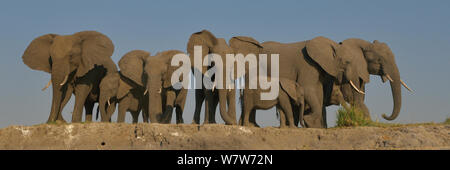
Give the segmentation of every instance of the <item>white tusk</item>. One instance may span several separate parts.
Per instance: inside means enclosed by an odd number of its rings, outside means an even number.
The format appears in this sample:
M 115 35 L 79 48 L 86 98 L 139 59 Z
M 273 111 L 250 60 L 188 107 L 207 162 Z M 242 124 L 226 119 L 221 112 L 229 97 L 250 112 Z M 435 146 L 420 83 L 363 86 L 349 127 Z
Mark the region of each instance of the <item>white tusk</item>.
M 229 83 L 228 88 L 229 93 L 231 90 L 231 85 Z
M 110 103 L 110 99 L 107 100 L 108 106 L 112 105 Z
M 161 93 L 162 92 L 161 87 L 158 91 L 158 93 Z
M 50 80 L 52 79 L 50 79 L 46 86 L 41 90 L 44 91 L 50 86 L 52 81 Z
M 68 79 L 68 75 L 66 75 L 63 81 L 60 85 L 61 86 L 62 86 L 66 83 Z
M 407 83 L 402 82 L 404 81 L 400 79 L 401 84 L 411 92 L 414 92 L 405 84 Z
M 351 85 L 358 93 L 365 94 L 365 93 L 357 88 L 356 87 L 350 79 L 350 83 Z
M 386 76 L 386 77 L 389 81 L 393 82 L 393 80 L 389 75 L 389 74 L 384 75 Z
M 215 81 L 212 88 L 212 91 L 213 93 L 216 85 Z
M 145 89 L 144 94 L 145 96 L 147 94 L 148 90 L 149 89 Z

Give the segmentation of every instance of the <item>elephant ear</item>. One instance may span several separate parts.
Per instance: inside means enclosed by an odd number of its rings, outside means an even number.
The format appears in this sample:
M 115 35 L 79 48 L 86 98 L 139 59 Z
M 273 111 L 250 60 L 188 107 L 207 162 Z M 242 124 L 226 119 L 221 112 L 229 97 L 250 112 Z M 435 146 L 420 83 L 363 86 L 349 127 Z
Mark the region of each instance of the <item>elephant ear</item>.
M 122 75 L 130 79 L 137 84 L 141 86 L 144 86 L 144 81 L 142 77 L 144 72 L 144 67 L 146 58 L 150 56 L 150 53 L 146 51 L 140 50 L 134 50 L 127 53 L 120 59 L 118 64 L 121 71 L 120 71 Z
M 316 62 L 320 65 L 322 69 L 326 71 L 329 74 L 334 77 L 337 77 L 338 72 L 338 68 L 336 66 L 335 61 L 336 57 L 335 50 L 338 44 L 335 42 L 327 38 L 320 36 L 306 42 L 306 49 L 309 56 Z
M 201 32 L 197 32 L 191 35 L 187 44 L 187 52 L 189 53 L 191 61 L 193 62 L 194 56 L 194 47 L 197 46 L 201 46 L 202 48 L 202 58 L 211 52 L 211 50 L 209 50 L 217 44 L 217 39 L 212 33 L 207 30 L 202 30 Z M 206 67 L 202 67 L 202 73 L 205 73 L 206 71 Z
M 159 54 L 166 59 L 165 61 L 167 65 L 167 70 L 164 75 L 163 80 L 163 88 L 168 88 L 172 86 L 171 80 L 172 74 L 181 66 L 172 66 L 171 63 L 173 56 L 180 53 L 184 53 L 183 52 L 176 50 L 168 50 L 170 51 L 166 51 Z M 183 76 L 180 76 L 179 79 L 180 83 L 183 79 Z
M 83 76 L 97 65 L 98 66 L 102 65 L 102 66 L 106 67 L 110 65 L 109 61 L 114 51 L 114 46 L 111 40 L 105 35 L 101 33 L 94 31 L 84 31 L 73 34 L 81 39 L 81 64 L 78 68 L 76 75 L 79 77 Z
M 244 55 L 246 55 L 252 53 L 256 55 L 257 55 L 260 53 L 261 53 L 263 47 L 261 46 L 259 42 L 251 37 L 243 36 L 238 36 L 231 38 L 229 41 L 230 47 L 233 48 L 234 52 L 236 53 L 240 53 Z
M 296 84 L 298 84 L 297 83 L 291 80 L 283 78 L 280 78 L 279 81 L 282 89 L 297 103 L 299 102 L 298 99 L 299 99 L 297 95 L 297 88 L 298 88 Z
M 22 56 L 22 59 L 24 63 L 25 64 L 32 69 L 37 70 L 45 71 L 46 72 L 51 73 L 51 64 L 50 51 L 50 47 L 52 44 L 54 38 L 59 35 L 53 34 L 48 34 L 41 36 L 34 39 L 29 45 Z

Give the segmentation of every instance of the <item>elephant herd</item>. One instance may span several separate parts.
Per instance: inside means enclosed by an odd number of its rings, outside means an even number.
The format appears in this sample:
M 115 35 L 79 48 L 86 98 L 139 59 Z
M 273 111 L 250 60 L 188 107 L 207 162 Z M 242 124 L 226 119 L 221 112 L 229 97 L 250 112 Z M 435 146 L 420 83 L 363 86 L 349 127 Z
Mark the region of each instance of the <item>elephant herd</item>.
M 382 115 L 386 120 L 394 120 L 399 114 L 402 100 L 401 89 L 402 85 L 411 91 L 401 79 L 394 55 L 386 43 L 376 41 L 370 42 L 360 39 L 351 38 L 338 43 L 321 36 L 309 40 L 291 43 L 282 43 L 273 41 L 259 42 L 253 38 L 245 36 L 235 36 L 228 41 L 216 37 L 206 29 L 191 35 L 187 43 L 187 55 L 191 61 L 195 60 L 194 49 L 200 46 L 202 55 L 217 54 L 224 56 L 230 54 L 255 55 L 257 61 L 267 59 L 267 68 L 274 67 L 270 54 L 278 54 L 278 75 L 267 75 L 266 79 L 277 79 L 279 83 L 278 96 L 272 100 L 260 100 L 264 89 L 260 87 L 250 89 L 248 85 L 262 77 L 253 78 L 247 74 L 250 66 L 246 66 L 246 61 L 238 60 L 232 61 L 235 65 L 244 64 L 245 72 L 241 75 L 235 68 L 225 68 L 223 78 L 226 72 L 233 73 L 233 82 L 243 76 L 245 86 L 236 97 L 236 88 L 214 88 L 216 86 L 228 87 L 214 80 L 218 75 L 210 75 L 208 71 L 215 64 L 197 66 L 192 62 L 189 67 L 192 72 L 199 75 L 202 80 L 208 78 L 214 81 L 214 87 L 211 89 L 202 84 L 200 88 L 195 88 L 195 109 L 192 124 L 199 124 L 201 110 L 204 102 L 204 123 L 216 123 L 215 116 L 217 106 L 226 125 L 259 126 L 256 122 L 256 110 L 276 107 L 280 120 L 280 127 L 297 127 L 326 128 L 326 106 L 350 104 L 362 110 L 365 116 L 370 119 L 369 111 L 364 103 L 365 91 L 365 84 L 370 82 L 369 75 L 379 75 L 383 83 L 389 80 L 392 91 L 393 101 L 393 110 L 390 116 Z M 180 50 L 163 51 L 153 55 L 143 50 L 134 50 L 127 53 L 118 62 L 119 70 L 111 58 L 114 51 L 113 42 L 104 34 L 94 31 L 84 31 L 69 35 L 46 34 L 36 38 L 28 45 L 22 57 L 24 63 L 32 69 L 44 71 L 51 74 L 51 78 L 44 90 L 52 85 L 52 102 L 50 114 L 47 122 L 65 122 L 61 113 L 73 93 L 76 98 L 72 115 L 72 122 L 81 122 L 84 106 L 86 122 L 93 121 L 94 104 L 98 102 L 97 117 L 100 112 L 101 122 L 111 122 L 111 117 L 118 106 L 117 122 L 124 122 L 126 112 L 131 112 L 133 123 L 138 122 L 138 116 L 142 112 L 143 122 L 162 123 L 170 123 L 174 109 L 176 114 L 176 123 L 184 123 L 182 116 L 187 96 L 187 88 L 175 88 L 171 82 L 172 76 L 181 66 L 173 66 L 172 60 L 176 54 L 185 54 Z M 241 103 L 242 114 L 237 122 L 236 105 L 237 96 Z

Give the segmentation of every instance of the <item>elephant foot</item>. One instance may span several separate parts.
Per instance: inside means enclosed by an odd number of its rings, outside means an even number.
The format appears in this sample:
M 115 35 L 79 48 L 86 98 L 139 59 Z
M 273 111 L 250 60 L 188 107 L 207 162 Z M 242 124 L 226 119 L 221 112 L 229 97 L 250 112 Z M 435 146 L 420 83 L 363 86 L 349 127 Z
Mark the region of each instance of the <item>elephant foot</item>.
M 305 115 L 304 118 L 304 120 L 306 128 L 326 128 L 322 123 L 321 119 L 320 119 L 316 117 L 314 117 L 310 115 Z
M 261 127 L 255 122 L 252 122 L 251 121 L 250 126 L 255 127 L 259 127 L 257 128 Z
M 63 118 L 62 120 L 60 119 L 58 120 L 56 120 L 55 123 L 58 124 L 67 124 L 67 123 Z

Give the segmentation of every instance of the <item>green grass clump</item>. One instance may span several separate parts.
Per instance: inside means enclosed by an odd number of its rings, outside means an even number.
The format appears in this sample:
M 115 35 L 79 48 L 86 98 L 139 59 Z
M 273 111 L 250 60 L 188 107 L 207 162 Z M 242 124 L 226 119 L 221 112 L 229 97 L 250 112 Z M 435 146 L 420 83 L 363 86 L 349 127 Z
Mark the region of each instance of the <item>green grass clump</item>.
M 450 117 L 448 118 L 444 121 L 444 124 L 450 124 Z
M 353 107 L 347 108 L 342 107 L 338 109 L 337 114 L 337 119 L 336 126 L 339 127 L 347 127 L 364 126 L 368 126 L 372 125 L 372 121 L 364 116 L 364 113 L 358 109 L 352 106 Z

